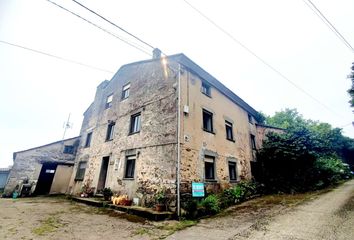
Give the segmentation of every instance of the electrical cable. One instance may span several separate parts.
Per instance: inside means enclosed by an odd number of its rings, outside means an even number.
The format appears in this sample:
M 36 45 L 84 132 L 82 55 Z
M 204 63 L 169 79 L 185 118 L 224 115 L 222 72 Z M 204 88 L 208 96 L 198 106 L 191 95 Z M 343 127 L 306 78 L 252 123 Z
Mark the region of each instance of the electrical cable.
M 90 65 L 73 60 L 65 58 L 48 53 L 38 50 L 37 50 L 23 46 L 8 42 L 1 40 L 0 41 L 1 43 L 9 45 L 23 49 L 33 52 L 51 57 L 64 61 L 76 64 L 87 67 L 93 69 L 109 73 L 114 73 L 114 72 L 104 69 L 100 68 Z
M 253 51 L 234 37 L 234 36 L 219 25 L 205 14 L 198 9 L 187 1 L 188 0 L 182 0 L 188 5 L 195 11 L 204 18 L 215 27 L 230 38 L 232 40 L 239 45 L 256 58 L 266 66 L 278 75 L 300 91 L 316 102 L 327 110 L 333 113 L 339 117 L 342 117 L 326 105 L 313 96 L 298 85 L 292 81 L 278 70 L 263 59 L 259 56 Z
M 352 53 L 354 53 L 354 49 L 351 45 L 344 37 L 336 28 L 324 15 L 316 6 L 311 0 L 303 0 L 304 3 L 318 16 L 321 20 L 339 39 L 345 46 L 349 48 Z
M 127 34 L 139 41 L 153 49 L 156 49 L 153 46 L 144 41 L 140 38 L 131 33 L 123 28 L 114 23 L 101 15 L 87 7 L 79 2 L 75 0 L 71 0 L 80 6 L 84 8 L 94 14 L 107 22 L 116 27 Z

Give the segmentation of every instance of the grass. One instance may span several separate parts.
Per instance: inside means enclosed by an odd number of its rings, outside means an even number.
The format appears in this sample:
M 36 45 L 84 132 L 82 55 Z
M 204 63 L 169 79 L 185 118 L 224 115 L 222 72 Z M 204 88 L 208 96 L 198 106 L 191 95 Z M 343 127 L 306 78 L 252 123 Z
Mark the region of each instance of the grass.
M 36 235 L 42 236 L 55 231 L 59 228 L 65 225 L 61 223 L 59 218 L 55 215 L 53 215 L 41 221 L 41 225 L 38 227 L 32 230 L 32 234 L 33 233 Z

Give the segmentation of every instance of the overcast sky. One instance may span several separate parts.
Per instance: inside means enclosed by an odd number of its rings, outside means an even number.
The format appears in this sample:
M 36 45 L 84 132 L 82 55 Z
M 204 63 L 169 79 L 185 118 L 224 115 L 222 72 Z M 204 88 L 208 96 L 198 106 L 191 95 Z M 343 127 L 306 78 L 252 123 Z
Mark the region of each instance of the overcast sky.
M 329 123 L 336 127 L 342 127 L 345 135 L 354 137 L 353 114 L 348 103 L 349 98 L 346 91 L 350 86 L 349 74 L 354 55 L 326 26 L 302 0 L 271 0 L 223 1 L 189 0 L 189 2 L 203 12 L 233 36 L 302 89 L 311 94 L 311 98 L 285 80 L 206 20 L 182 0 L 151 0 L 107 1 L 81 0 L 79 1 L 167 54 L 184 53 L 256 109 L 269 115 L 284 108 L 297 108 L 304 117 Z M 63 135 L 63 124 L 70 113 L 73 127 L 67 131 L 66 138 L 79 135 L 83 113 L 93 100 L 97 84 L 106 79 L 110 80 L 121 65 L 150 58 L 150 56 L 132 47 L 45 0 L 0 0 L 0 40 L 34 49 L 103 69 L 107 72 L 63 61 L 35 53 L 0 42 L 0 168 L 12 164 L 12 153 L 18 151 L 56 141 L 61 140 Z M 312 0 L 343 36 L 354 46 L 354 0 Z M 126 39 L 133 44 L 138 43 L 126 34 L 95 16 L 71 1 L 52 0 L 57 3 L 75 12 L 116 35 Z M 152 52 L 148 47 L 143 47 L 145 51 Z

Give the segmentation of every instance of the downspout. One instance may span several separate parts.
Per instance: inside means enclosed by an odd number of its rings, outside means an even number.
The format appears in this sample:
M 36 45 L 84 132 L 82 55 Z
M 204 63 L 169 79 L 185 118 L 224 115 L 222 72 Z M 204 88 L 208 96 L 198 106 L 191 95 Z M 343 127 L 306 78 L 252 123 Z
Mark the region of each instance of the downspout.
M 178 96 L 177 117 L 177 216 L 180 217 L 181 208 L 180 203 L 180 163 L 181 159 L 180 146 L 181 142 L 180 142 L 181 122 L 181 110 L 180 112 L 181 104 L 181 66 L 182 65 L 178 64 L 178 78 L 177 82 Z

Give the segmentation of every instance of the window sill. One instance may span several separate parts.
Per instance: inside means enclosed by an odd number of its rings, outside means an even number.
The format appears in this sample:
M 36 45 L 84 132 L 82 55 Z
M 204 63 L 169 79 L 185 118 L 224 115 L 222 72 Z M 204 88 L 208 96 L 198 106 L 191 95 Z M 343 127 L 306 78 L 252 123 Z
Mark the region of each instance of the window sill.
M 120 102 L 121 101 L 122 102 L 130 97 L 125 97 L 127 98 L 121 98 Z
M 123 178 L 123 180 L 131 180 L 129 181 L 134 180 L 135 180 L 134 176 L 133 178 L 124 177 L 126 178 Z
M 136 131 L 138 132 L 133 132 L 128 134 L 128 136 L 140 133 L 140 131 Z
M 82 148 L 90 148 L 90 146 L 85 146 Z
M 227 140 L 235 143 L 236 141 L 233 139 L 226 138 Z
M 113 141 L 113 139 L 106 139 L 105 142 L 109 142 Z
M 202 94 L 210 98 L 212 98 L 210 93 L 210 95 L 209 95 L 203 92 L 202 93 Z
M 231 180 L 228 182 L 233 183 L 238 183 L 240 181 L 236 180 Z
M 74 181 L 83 181 L 83 179 L 79 178 L 81 179 L 74 179 Z
M 203 128 L 203 131 L 210 133 L 215 135 L 215 132 L 211 131 L 208 130 Z
M 213 179 L 205 179 L 205 182 L 212 183 L 217 183 L 217 180 Z

